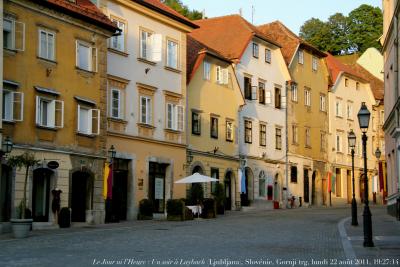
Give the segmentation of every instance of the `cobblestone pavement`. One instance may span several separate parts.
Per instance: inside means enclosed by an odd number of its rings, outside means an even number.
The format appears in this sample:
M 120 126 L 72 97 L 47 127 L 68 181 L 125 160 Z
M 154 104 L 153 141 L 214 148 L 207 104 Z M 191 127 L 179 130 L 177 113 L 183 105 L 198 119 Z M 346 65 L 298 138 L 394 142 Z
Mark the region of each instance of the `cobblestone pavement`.
M 154 221 L 138 221 L 94 227 L 62 229 L 47 231 L 34 231 L 29 238 L 21 240 L 10 239 L 3 235 L 0 239 L 0 266 L 130 266 L 271 266 L 332 266 L 335 260 L 338 266 L 346 266 L 347 262 L 338 228 L 338 222 L 349 215 L 349 208 L 300 208 L 291 210 L 281 210 L 242 212 L 235 212 L 210 220 L 198 220 L 182 222 Z

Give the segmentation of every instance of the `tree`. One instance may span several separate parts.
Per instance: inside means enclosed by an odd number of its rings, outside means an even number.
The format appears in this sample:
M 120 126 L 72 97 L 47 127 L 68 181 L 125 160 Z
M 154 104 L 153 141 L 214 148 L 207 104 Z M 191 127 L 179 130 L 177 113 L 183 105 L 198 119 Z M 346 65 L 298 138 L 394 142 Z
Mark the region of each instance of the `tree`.
M 203 15 L 202 12 L 195 10 L 191 10 L 179 0 L 161 0 L 163 1 L 161 2 L 170 7 L 184 16 L 191 20 L 195 20 L 202 19 Z
M 382 33 L 382 28 L 383 18 L 381 10 L 379 8 L 370 6 L 364 4 L 350 12 L 349 16 L 347 17 L 340 13 L 332 14 L 326 22 L 313 18 L 306 21 L 301 28 L 299 36 L 309 42 L 321 50 L 330 52 L 335 55 L 345 53 L 350 54 L 356 52 L 364 52 L 367 48 L 372 47 L 381 48 L 378 39 Z
M 362 52 L 366 50 L 367 48 L 372 47 L 379 49 L 381 48 L 380 44 L 378 40 L 382 34 L 383 30 L 383 23 L 382 25 L 383 17 L 382 12 L 380 8 L 367 5 L 363 4 L 349 13 L 348 19 L 349 29 L 349 40 L 355 50 Z

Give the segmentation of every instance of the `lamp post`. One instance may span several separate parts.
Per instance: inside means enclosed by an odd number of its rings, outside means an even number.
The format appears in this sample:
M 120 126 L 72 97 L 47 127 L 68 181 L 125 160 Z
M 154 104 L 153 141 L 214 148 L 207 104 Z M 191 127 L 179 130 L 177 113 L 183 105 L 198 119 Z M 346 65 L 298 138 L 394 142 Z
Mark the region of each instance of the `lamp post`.
M 351 225 L 356 226 L 358 225 L 357 214 L 357 205 L 355 197 L 355 188 L 354 169 L 354 156 L 355 152 L 354 150 L 356 142 L 356 136 L 353 130 L 352 129 L 348 135 L 348 142 L 350 149 L 351 147 L 352 167 L 352 200 L 351 205 L 352 213 L 351 211 L 352 217 L 352 221 Z
M 111 190 L 112 193 L 113 176 L 113 172 L 114 166 L 113 167 L 114 161 L 114 159 L 116 155 L 116 151 L 113 145 L 112 144 L 110 148 L 107 152 L 108 156 L 110 160 L 110 170 L 109 179 L 112 181 L 107 181 L 108 185 L 107 187 L 107 191 Z M 108 195 L 108 191 L 107 193 L 106 204 L 106 222 L 113 222 L 115 218 L 114 217 L 112 205 L 112 200 L 111 196 L 109 199 Z
M 372 239 L 372 226 L 371 213 L 369 208 L 368 193 L 368 187 L 367 164 L 367 155 L 366 151 L 367 137 L 366 133 L 368 129 L 370 117 L 371 114 L 366 105 L 363 101 L 361 107 L 357 115 L 359 123 L 360 128 L 363 133 L 362 138 L 363 149 L 364 169 L 364 200 L 363 223 L 364 240 L 363 245 L 365 247 L 375 247 Z
M 13 147 L 13 144 L 9 136 L 8 135 L 2 143 L 2 146 L 1 151 L 3 155 L 6 154 L 10 153 Z

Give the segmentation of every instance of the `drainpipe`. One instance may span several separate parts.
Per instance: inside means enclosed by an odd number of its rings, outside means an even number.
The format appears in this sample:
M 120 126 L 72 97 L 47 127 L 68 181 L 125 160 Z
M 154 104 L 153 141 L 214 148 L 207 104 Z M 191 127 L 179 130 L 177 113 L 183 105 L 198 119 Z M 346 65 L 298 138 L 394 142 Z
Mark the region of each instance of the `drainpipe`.
M 288 172 L 289 168 L 288 155 L 289 146 L 288 145 L 288 102 L 288 94 L 290 83 L 288 80 L 286 83 L 286 101 L 285 120 L 285 129 L 286 127 L 285 136 L 285 140 L 286 144 L 285 145 L 286 149 L 285 154 L 285 166 L 286 168 L 285 173 L 285 177 L 286 189 L 284 202 L 286 207 L 288 207 L 288 198 L 289 194 L 288 181 Z

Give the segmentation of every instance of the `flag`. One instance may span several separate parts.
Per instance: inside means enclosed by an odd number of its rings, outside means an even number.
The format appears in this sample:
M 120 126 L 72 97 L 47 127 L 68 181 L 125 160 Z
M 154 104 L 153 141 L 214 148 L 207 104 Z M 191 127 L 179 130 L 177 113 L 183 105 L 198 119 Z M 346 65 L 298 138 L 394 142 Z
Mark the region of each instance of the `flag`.
M 331 172 L 327 172 L 328 187 L 328 192 L 331 192 L 332 187 L 331 182 Z
M 379 171 L 378 169 L 379 175 L 379 188 L 380 190 L 378 191 L 384 191 L 384 182 L 383 169 L 382 162 L 379 162 Z
M 240 192 L 242 193 L 246 193 L 246 182 L 245 171 L 243 171 L 240 169 L 239 168 L 239 172 L 240 186 Z
M 103 193 L 103 198 L 106 199 L 112 199 L 112 165 L 106 162 L 104 168 Z

